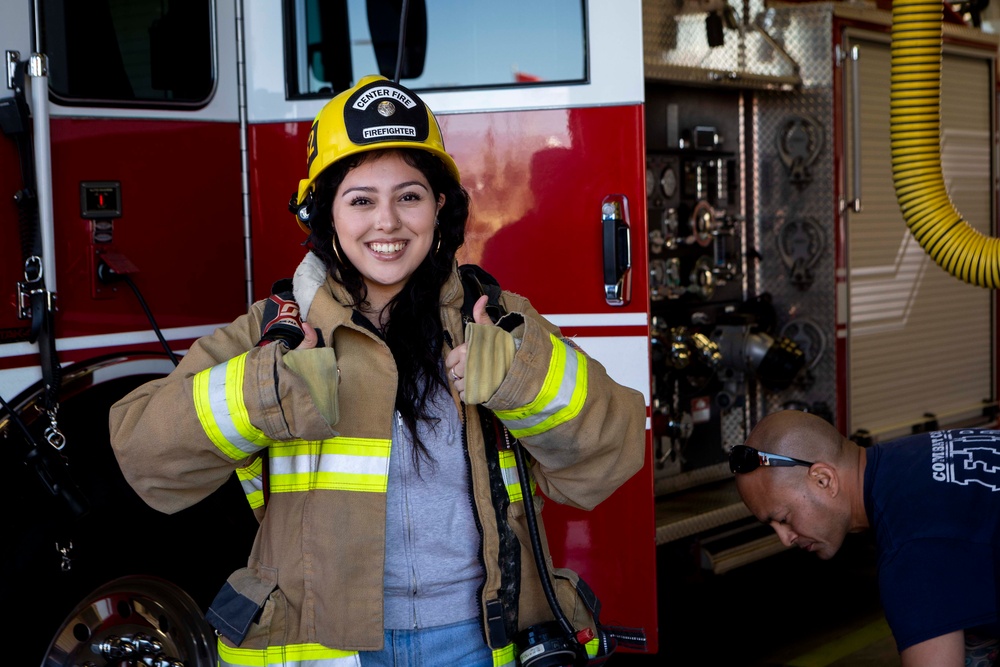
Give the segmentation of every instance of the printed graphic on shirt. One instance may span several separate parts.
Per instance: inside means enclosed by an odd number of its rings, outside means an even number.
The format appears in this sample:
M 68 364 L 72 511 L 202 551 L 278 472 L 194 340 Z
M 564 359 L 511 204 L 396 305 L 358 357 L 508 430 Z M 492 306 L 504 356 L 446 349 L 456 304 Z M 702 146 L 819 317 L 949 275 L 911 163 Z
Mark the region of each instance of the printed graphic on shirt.
M 1000 493 L 1000 430 L 952 430 L 932 433 L 931 438 L 932 445 L 931 464 L 933 478 L 937 481 L 966 485 L 977 483 Z

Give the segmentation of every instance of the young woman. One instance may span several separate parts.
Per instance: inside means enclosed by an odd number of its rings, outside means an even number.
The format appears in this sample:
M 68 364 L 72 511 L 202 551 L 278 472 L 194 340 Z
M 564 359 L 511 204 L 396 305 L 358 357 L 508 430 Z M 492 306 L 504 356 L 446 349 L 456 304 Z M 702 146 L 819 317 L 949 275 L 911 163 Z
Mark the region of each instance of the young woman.
M 113 446 L 128 481 L 151 506 L 170 513 L 192 505 L 216 489 L 236 470 L 261 524 L 247 567 L 232 575 L 206 615 L 218 632 L 221 665 L 394 665 L 514 665 L 517 633 L 553 618 L 534 564 L 513 454 L 496 432 L 495 417 L 519 439 L 532 459 L 531 479 L 548 498 L 589 510 L 642 467 L 646 410 L 641 394 L 612 382 L 601 365 L 573 347 L 520 296 L 504 292 L 500 300 L 507 314 L 495 326 L 485 314 L 485 296 L 475 305 L 473 322 L 462 321 L 464 292 L 454 255 L 463 242 L 469 202 L 433 114 L 414 93 L 381 77 L 368 77 L 329 102 L 315 119 L 307 148 L 308 172 L 293 203 L 301 225 L 309 232 L 309 251 L 294 276 L 293 294 L 256 303 L 247 315 L 195 343 L 172 375 L 140 387 L 111 411 Z M 586 602 L 592 595 L 573 573 L 562 570 L 550 580 L 573 628 L 598 630 Z M 302 328 L 299 340 L 273 335 Z

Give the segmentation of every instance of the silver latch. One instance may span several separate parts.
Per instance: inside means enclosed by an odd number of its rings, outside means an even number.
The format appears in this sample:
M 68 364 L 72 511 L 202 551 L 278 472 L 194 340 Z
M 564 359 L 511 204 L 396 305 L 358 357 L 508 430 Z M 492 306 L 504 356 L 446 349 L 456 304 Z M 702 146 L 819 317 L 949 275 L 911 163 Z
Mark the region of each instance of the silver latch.
M 15 89 L 15 81 L 16 69 L 20 59 L 20 55 L 19 51 L 7 50 L 6 55 L 7 84 L 7 88 L 12 90 Z

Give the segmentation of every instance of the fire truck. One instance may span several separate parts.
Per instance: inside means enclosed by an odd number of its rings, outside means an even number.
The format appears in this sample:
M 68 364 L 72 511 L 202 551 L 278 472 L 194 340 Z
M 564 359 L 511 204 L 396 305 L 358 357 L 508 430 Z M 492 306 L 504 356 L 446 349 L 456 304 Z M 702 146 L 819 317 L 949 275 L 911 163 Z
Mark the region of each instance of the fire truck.
M 0 100 L 0 399 L 0 433 L 11 496 L 5 557 L 19 611 L 16 655 L 49 666 L 154 654 L 213 665 L 214 637 L 200 616 L 228 574 L 245 561 L 256 527 L 236 480 L 190 510 L 166 517 L 144 506 L 124 481 L 108 445 L 108 407 L 133 388 L 170 371 L 192 341 L 233 320 L 294 270 L 304 251 L 288 201 L 304 172 L 309 125 L 326 100 L 367 74 L 397 75 L 434 110 L 473 202 L 462 262 L 483 265 L 505 289 L 520 293 L 622 383 L 643 392 L 648 410 L 646 466 L 592 513 L 546 504 L 546 524 L 555 564 L 575 568 L 601 598 L 603 622 L 643 630 L 646 654 L 658 652 L 656 564 L 657 545 L 688 544 L 699 566 L 719 574 L 785 549 L 770 530 L 750 516 L 734 489 L 726 457 L 764 414 L 787 408 L 817 413 L 859 442 L 874 442 L 930 428 L 997 424 L 997 294 L 933 257 L 897 200 L 894 130 L 892 16 L 888 6 L 865 2 L 584 0 L 479 2 L 436 0 L 20 0 L 0 5 L 0 43 L 5 53 L 6 94 Z M 996 38 L 947 5 L 937 23 L 940 61 L 940 150 L 929 161 L 941 166 L 949 203 L 975 235 L 995 236 L 997 199 Z

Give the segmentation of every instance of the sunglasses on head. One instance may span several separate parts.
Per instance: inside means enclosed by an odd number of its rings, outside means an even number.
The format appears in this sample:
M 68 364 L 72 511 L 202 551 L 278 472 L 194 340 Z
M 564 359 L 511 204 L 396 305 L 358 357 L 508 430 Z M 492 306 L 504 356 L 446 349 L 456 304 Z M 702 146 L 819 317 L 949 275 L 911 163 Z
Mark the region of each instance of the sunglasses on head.
M 731 472 L 735 474 L 746 474 L 762 466 L 779 467 L 803 466 L 810 467 L 814 463 L 803 460 L 761 451 L 747 445 L 736 445 L 731 449 L 729 460 Z

